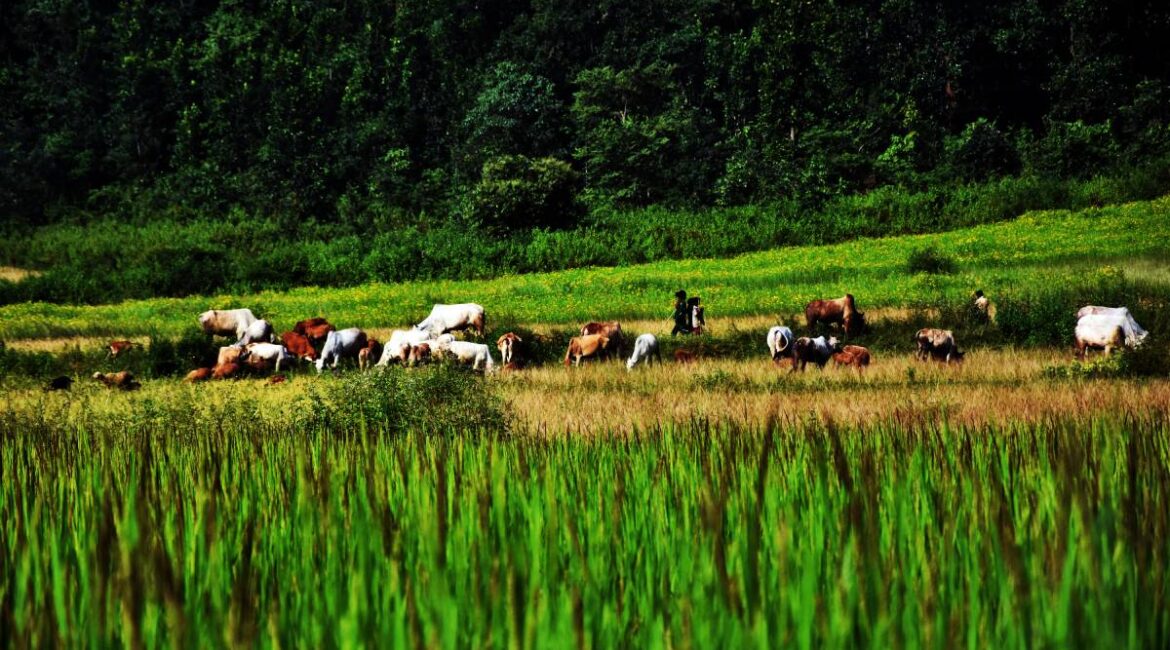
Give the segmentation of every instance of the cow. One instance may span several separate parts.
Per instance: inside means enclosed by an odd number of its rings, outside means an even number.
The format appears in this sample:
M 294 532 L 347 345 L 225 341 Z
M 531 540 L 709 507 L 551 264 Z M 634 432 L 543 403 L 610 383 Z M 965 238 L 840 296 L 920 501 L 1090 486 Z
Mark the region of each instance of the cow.
M 386 366 L 390 363 L 396 361 L 404 365 L 408 362 L 411 346 L 430 340 L 430 334 L 425 331 L 410 329 L 412 330 L 394 330 L 388 341 L 382 348 L 381 356 L 375 366 Z
M 795 338 L 791 329 L 784 326 L 774 326 L 768 332 L 766 342 L 774 364 L 778 364 L 782 358 L 793 356 L 793 342 Z
M 985 296 L 981 289 L 975 291 L 972 304 L 975 313 L 981 322 L 988 322 L 991 318 L 991 305 L 989 299 Z
M 136 381 L 132 373 L 128 371 L 119 371 L 121 372 L 107 373 L 95 372 L 91 377 L 110 388 L 118 388 L 124 390 L 135 390 L 141 387 L 140 383 Z
M 186 376 L 183 381 L 187 383 L 194 383 L 207 380 L 211 378 L 214 372 L 214 368 L 203 367 L 192 370 Z
M 337 329 L 324 318 L 320 317 L 315 317 L 299 321 L 295 325 L 292 331 L 308 338 L 314 346 L 320 346 L 327 337 L 328 333 Z
M 371 366 L 371 359 L 378 360 L 382 351 L 382 346 L 374 337 L 367 337 L 367 345 L 358 352 L 358 361 L 359 369 L 364 370 Z
M 317 359 L 317 352 L 308 336 L 293 331 L 289 331 L 281 335 L 280 340 L 289 353 L 303 360 L 307 360 L 311 361 Z
M 595 321 L 584 324 L 581 329 L 581 336 L 592 335 L 602 335 L 608 338 L 610 342 L 605 354 L 607 356 L 612 353 L 623 357 L 625 349 L 625 338 L 619 322 L 614 321 L 599 322 Z
M 1135 324 L 1127 311 L 1124 315 L 1117 313 L 1091 313 L 1079 318 L 1075 330 L 1075 345 L 1077 358 L 1084 359 L 1088 349 L 1102 349 L 1107 357 L 1111 353 L 1113 348 L 1121 347 L 1136 348 L 1145 341 L 1145 330 L 1141 330 L 1142 335 L 1138 335 L 1134 328 Z
M 811 362 L 816 364 L 822 370 L 838 347 L 839 342 L 836 337 L 831 337 L 827 340 L 823 335 L 815 338 L 803 337 L 798 338 L 793 345 L 794 349 L 791 372 L 795 372 L 799 368 L 800 372 L 804 372 L 807 364 Z
M 934 328 L 924 328 L 917 331 L 912 340 L 916 345 L 916 358 L 923 360 L 930 358 L 948 363 L 952 361 L 961 362 L 966 354 L 958 348 L 951 330 L 945 330 Z
M 846 336 L 855 336 L 861 334 L 866 326 L 864 313 L 857 310 L 852 294 L 847 294 L 842 298 L 826 300 L 815 300 L 808 303 L 805 308 L 805 314 L 808 327 L 812 331 L 818 322 L 829 324 L 837 323 L 841 325 Z
M 451 358 L 464 365 L 470 365 L 473 370 L 482 370 L 489 373 L 494 371 L 493 361 L 490 355 L 490 348 L 486 344 L 455 340 L 451 340 L 432 350 L 443 358 Z M 424 343 L 412 348 L 412 354 L 416 348 L 430 348 L 430 344 Z
M 685 364 L 692 364 L 697 362 L 698 358 L 695 353 L 685 349 L 676 349 L 673 355 L 676 363 Z
M 69 390 L 73 383 L 72 378 L 67 376 L 59 376 L 52 379 L 44 388 L 45 391 Z
M 283 345 L 271 343 L 253 343 L 246 346 L 245 350 L 239 358 L 250 367 L 256 370 L 263 371 L 273 367 L 276 372 L 280 372 L 282 363 L 286 368 L 296 360 Z
M 249 326 L 257 320 L 250 309 L 233 309 L 231 310 L 210 310 L 201 314 L 198 319 L 203 331 L 208 334 L 231 337 L 238 341 L 243 338 Z
M 316 367 L 319 374 L 328 364 L 331 369 L 336 369 L 342 358 L 352 358 L 356 360 L 361 349 L 365 348 L 368 342 L 367 335 L 361 330 L 357 328 L 349 328 L 344 330 L 339 330 L 328 332 L 321 356 L 316 362 Z
M 1125 322 L 1124 326 L 1127 346 L 1136 347 L 1148 337 L 1148 332 L 1137 323 L 1129 310 L 1125 307 L 1112 308 L 1097 306 L 1084 306 L 1076 314 L 1078 322 L 1087 316 L 1096 315 L 1110 315 L 1122 318 Z
M 215 366 L 219 366 L 229 363 L 235 363 L 240 361 L 240 357 L 243 352 L 245 347 L 237 343 L 229 346 L 220 347 L 217 357 Z
M 646 333 L 638 336 L 633 345 L 633 351 L 626 364 L 628 372 L 632 370 L 636 364 L 644 361 L 648 366 L 652 359 L 656 360 L 660 364 L 662 362 L 657 339 L 653 334 Z
M 471 328 L 480 336 L 484 334 L 486 318 L 484 308 L 478 304 L 470 303 L 461 304 L 435 304 L 430 313 L 425 319 L 414 326 L 415 330 L 430 332 L 433 337 L 453 331 L 459 331 Z
M 259 319 L 248 326 L 238 343 L 246 346 L 251 343 L 272 343 L 274 333 L 272 325 L 267 320 Z
M 108 357 L 115 359 L 127 352 L 138 344 L 128 340 L 113 340 L 109 342 L 108 349 Z
M 506 366 L 513 362 L 516 350 L 519 346 L 517 344 L 522 343 L 522 339 L 517 335 L 512 332 L 507 332 L 497 340 L 497 347 L 501 354 L 501 363 Z
M 236 362 L 230 362 L 222 364 L 218 364 L 213 368 L 212 379 L 225 379 L 234 378 L 242 373 L 242 366 Z
M 416 345 L 410 345 L 407 357 L 407 361 L 411 366 L 431 360 L 432 355 L 432 349 L 430 343 L 424 342 Z
M 854 345 L 844 345 L 840 351 L 834 353 L 832 357 L 837 367 L 846 365 L 854 367 L 860 373 L 870 364 L 871 356 L 869 350 L 865 347 Z
M 571 337 L 564 360 L 565 367 L 569 367 L 571 362 L 579 366 L 582 358 L 603 358 L 607 351 L 610 342 L 607 336 L 596 334 Z

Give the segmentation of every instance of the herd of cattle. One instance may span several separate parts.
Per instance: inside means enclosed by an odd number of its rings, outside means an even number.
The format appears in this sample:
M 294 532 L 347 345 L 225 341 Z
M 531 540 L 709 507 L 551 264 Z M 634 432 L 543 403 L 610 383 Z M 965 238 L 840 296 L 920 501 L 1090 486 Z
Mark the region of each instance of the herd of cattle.
M 343 360 L 352 360 L 360 369 L 397 364 L 412 366 L 434 360 L 449 360 L 488 374 L 496 369 L 487 344 L 457 339 L 452 333 L 470 330 L 483 338 L 487 318 L 483 307 L 474 303 L 434 305 L 429 315 L 410 329 L 393 331 L 384 345 L 357 327 L 338 330 L 323 317 L 299 321 L 292 330 L 277 336 L 270 322 L 256 317 L 250 309 L 210 310 L 198 316 L 200 327 L 207 334 L 235 338 L 235 343 L 219 348 L 215 366 L 193 369 L 185 379 L 190 382 L 232 378 L 247 372 L 279 372 L 299 362 L 313 362 L 318 372 L 337 368 Z M 767 331 L 766 344 L 774 364 L 790 358 L 792 372 L 805 369 L 810 362 L 822 368 L 830 361 L 862 371 L 871 364 L 871 351 L 859 345 L 843 345 L 836 336 L 796 337 L 790 327 L 776 326 Z M 618 322 L 589 322 L 570 340 L 563 360 L 566 367 L 586 360 L 628 356 L 627 369 L 661 360 L 657 337 L 648 333 L 639 335 L 630 343 Z M 1082 359 L 1088 349 L 1103 349 L 1107 355 L 1114 347 L 1138 347 L 1148 335 L 1125 307 L 1114 308 L 1087 306 L 1078 311 L 1075 335 L 1077 356 Z M 865 314 L 857 310 L 853 295 L 847 294 L 839 299 L 810 301 L 804 312 L 810 330 L 820 323 L 839 325 L 844 337 L 854 337 L 865 330 Z M 951 330 L 925 328 L 914 333 L 915 357 L 943 362 L 961 362 L 964 357 Z M 525 363 L 521 349 L 522 339 L 511 331 L 498 338 L 496 345 L 505 371 L 520 369 Z M 112 387 L 131 389 L 139 386 L 129 372 L 96 373 L 93 378 Z M 110 356 L 116 358 L 136 345 L 128 341 L 111 341 Z M 675 352 L 675 360 L 684 363 L 695 360 L 695 354 L 681 348 Z M 981 292 L 976 292 L 974 307 L 986 314 L 989 304 Z M 284 381 L 278 373 L 270 381 Z

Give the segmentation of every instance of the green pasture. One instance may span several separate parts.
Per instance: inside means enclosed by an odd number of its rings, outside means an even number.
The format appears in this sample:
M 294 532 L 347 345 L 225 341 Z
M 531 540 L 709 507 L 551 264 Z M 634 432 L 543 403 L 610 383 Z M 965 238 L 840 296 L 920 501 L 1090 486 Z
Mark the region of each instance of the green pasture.
M 1170 256 L 1170 241 L 1164 235 L 1170 220 L 1170 197 L 1082 211 L 1029 212 L 1014 221 L 938 234 L 857 240 L 834 245 L 785 248 L 728 258 L 662 262 L 621 268 L 594 268 L 475 281 L 444 281 L 365 285 L 352 288 L 306 288 L 280 292 L 134 301 L 102 306 L 69 306 L 34 303 L 0 307 L 0 339 L 76 336 L 177 336 L 196 329 L 196 315 L 206 309 L 248 307 L 285 330 L 302 317 L 324 316 L 340 326 L 378 327 L 401 326 L 422 319 L 433 303 L 473 301 L 485 305 L 490 323 L 571 324 L 593 319 L 669 318 L 673 291 L 681 287 L 703 298 L 709 317 L 756 315 L 787 316 L 800 311 L 809 299 L 853 293 L 861 310 L 877 307 L 935 307 L 964 303 L 976 288 L 983 288 L 994 300 L 1051 289 L 1087 286 L 1122 277 L 1150 277 L 1161 286 L 1170 286 L 1164 263 Z M 958 265 L 951 274 L 909 273 L 906 262 L 913 251 L 932 246 Z

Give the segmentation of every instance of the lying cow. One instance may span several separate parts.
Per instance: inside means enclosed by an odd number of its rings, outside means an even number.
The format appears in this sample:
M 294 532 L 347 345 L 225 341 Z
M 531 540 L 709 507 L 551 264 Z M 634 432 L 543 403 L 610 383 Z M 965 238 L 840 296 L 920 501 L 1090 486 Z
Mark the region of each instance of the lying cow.
M 271 343 L 274 336 L 273 326 L 266 320 L 260 319 L 255 321 L 247 327 L 244 334 L 237 343 L 245 346 L 252 343 Z
M 1144 329 L 1140 336 L 1134 329 L 1135 323 L 1131 324 L 1132 318 L 1127 313 L 1123 315 L 1116 313 L 1099 313 L 1087 314 L 1078 320 L 1075 330 L 1075 345 L 1077 358 L 1084 359 L 1088 349 L 1102 349 L 1107 357 L 1114 348 L 1122 347 L 1135 348 L 1141 345 L 1146 338 Z
M 484 308 L 478 304 L 470 303 L 461 304 L 435 304 L 430 313 L 424 320 L 413 327 L 417 330 L 429 332 L 433 337 L 453 331 L 461 331 L 469 328 L 474 329 L 479 336 L 483 336 L 485 328 L 486 318 Z
M 285 348 L 294 356 L 303 360 L 315 360 L 317 357 L 317 353 L 308 336 L 293 331 L 289 331 L 281 335 L 280 339 Z
M 958 348 L 951 330 L 945 330 L 934 328 L 919 329 L 914 336 L 913 341 L 916 345 L 916 358 L 923 360 L 930 358 L 948 363 L 952 361 L 961 362 L 966 354 Z
M 237 343 L 232 345 L 219 348 L 215 366 L 223 365 L 229 363 L 238 363 L 245 347 Z
M 767 338 L 767 345 L 774 363 L 779 363 L 782 358 L 793 356 L 793 342 L 795 338 L 791 329 L 783 326 L 774 326 L 768 331 Z
M 274 368 L 276 372 L 280 372 L 282 364 L 287 368 L 295 362 L 295 357 L 282 345 L 271 343 L 253 343 L 246 346 L 240 358 L 244 363 L 255 370 L 264 371 Z
M 121 372 L 107 373 L 95 372 L 91 377 L 110 388 L 118 388 L 124 390 L 135 390 L 141 387 L 140 383 L 136 381 L 132 373 L 128 371 L 119 371 Z
M 198 368 L 191 371 L 187 374 L 183 381 L 187 383 L 193 383 L 210 380 L 214 372 L 214 368 L 203 367 L 205 368 Z
M 851 294 L 847 294 L 841 298 L 828 300 L 815 300 L 808 303 L 805 309 L 805 314 L 808 327 L 811 331 L 818 323 L 834 324 L 841 324 L 846 336 L 855 336 L 862 333 L 865 328 L 865 314 L 856 309 L 854 298 Z
M 871 356 L 869 350 L 865 347 L 854 345 L 844 345 L 840 351 L 834 353 L 832 357 L 836 366 L 850 366 L 856 369 L 859 374 L 870 364 Z
M 616 321 L 598 322 L 594 321 L 586 324 L 582 327 L 580 332 L 582 336 L 591 335 L 603 335 L 609 339 L 609 345 L 605 355 L 612 353 L 620 356 L 624 355 L 625 343 L 625 338 L 620 323 Z
M 320 317 L 315 317 L 308 319 L 298 321 L 293 328 L 293 332 L 306 337 L 311 341 L 314 346 L 318 346 L 322 344 L 327 337 L 328 333 L 337 329 L 324 318 Z
M 837 337 L 831 337 L 827 340 L 823 335 L 815 338 L 805 337 L 798 338 L 793 345 L 794 350 L 792 361 L 791 373 L 799 369 L 803 373 L 808 363 L 814 363 L 822 370 L 836 350 L 839 343 Z
M 233 362 L 219 364 L 213 369 L 212 378 L 220 380 L 225 379 L 234 378 L 242 374 L 242 367 L 239 363 Z
M 603 335 L 593 334 L 589 335 L 578 336 L 571 338 L 567 350 L 564 360 L 564 366 L 569 367 L 571 362 L 578 366 L 583 358 L 602 358 L 606 355 L 609 344 L 609 339 Z
M 319 374 L 328 364 L 331 369 L 336 369 L 340 361 L 344 358 L 358 359 L 359 351 L 367 346 L 368 339 L 366 334 L 358 328 L 351 328 L 343 330 L 331 331 L 327 335 L 320 358 L 316 362 L 316 367 Z
M 1124 320 L 1124 328 L 1127 341 L 1127 346 L 1134 347 L 1138 345 L 1148 337 L 1148 332 L 1137 323 L 1129 310 L 1125 307 L 1112 308 L 1097 306 L 1084 306 L 1076 313 L 1078 323 L 1087 316 L 1114 316 Z
M 231 337 L 238 340 L 243 338 L 249 328 L 257 319 L 249 309 L 233 309 L 231 310 L 210 310 L 203 313 L 199 316 L 199 321 L 203 331 L 208 334 Z
M 628 370 L 632 370 L 639 362 L 645 362 L 648 366 L 652 359 L 656 360 L 660 365 L 662 361 L 656 337 L 652 334 L 647 333 L 638 336 L 634 343 L 632 354 L 626 364 Z
M 514 356 L 519 343 L 522 343 L 522 339 L 517 335 L 512 332 L 507 332 L 497 340 L 497 347 L 501 353 L 502 364 L 506 365 L 513 362 Z

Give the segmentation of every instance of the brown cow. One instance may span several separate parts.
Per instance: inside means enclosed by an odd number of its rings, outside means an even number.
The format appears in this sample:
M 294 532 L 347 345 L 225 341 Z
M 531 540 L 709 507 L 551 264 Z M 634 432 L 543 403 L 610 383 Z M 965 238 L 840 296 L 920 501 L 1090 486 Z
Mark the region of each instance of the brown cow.
M 296 323 L 293 330 L 296 333 L 307 337 L 316 346 L 321 345 L 327 337 L 328 333 L 337 329 L 324 318 L 320 317 L 316 317 L 303 320 Z
M 696 362 L 698 358 L 695 353 L 685 349 L 677 349 L 674 353 L 674 358 L 677 363 L 686 364 L 692 364 Z
M 303 360 L 315 360 L 317 356 L 316 350 L 313 346 L 311 341 L 306 335 L 298 333 L 294 331 L 290 331 L 281 335 L 281 342 L 289 352 L 291 354 Z
M 835 323 L 842 325 L 845 335 L 854 336 L 862 333 L 866 326 L 864 313 L 856 309 L 854 298 L 850 293 L 841 298 L 828 300 L 814 300 L 806 305 L 805 312 L 807 323 L 810 330 L 814 328 L 818 322 L 829 324 Z
M 515 357 L 516 348 L 520 347 L 516 344 L 523 342 L 521 338 L 512 332 L 507 332 L 498 339 L 497 346 L 501 354 L 502 363 L 505 367 L 512 362 Z
M 242 373 L 242 368 L 240 364 L 235 362 L 231 362 L 223 364 L 218 364 L 213 370 L 212 379 L 224 379 L 233 378 Z
M 619 321 L 614 321 L 598 322 L 594 321 L 585 324 L 581 329 L 581 336 L 594 335 L 602 335 L 608 338 L 610 343 L 604 354 L 607 358 L 611 352 L 619 356 L 624 356 L 625 346 L 625 339 Z
M 406 358 L 402 360 L 404 365 L 414 365 L 428 361 L 432 358 L 432 349 L 429 343 L 424 342 L 404 348 Z
M 215 369 L 205 367 L 204 368 L 200 368 L 190 371 L 185 378 L 183 382 L 192 383 L 209 380 L 212 376 Z
M 869 350 L 865 347 L 854 345 L 845 345 L 840 351 L 833 354 L 833 358 L 835 365 L 839 367 L 845 365 L 851 366 L 858 370 L 859 374 L 870 364 L 871 356 Z
M 603 358 L 609 348 L 610 340 L 606 336 L 598 334 L 590 334 L 571 338 L 564 360 L 564 366 L 569 367 L 572 360 L 578 367 L 582 358 Z
M 108 357 L 115 359 L 127 352 L 137 345 L 133 342 L 128 340 L 113 340 L 109 342 L 108 348 L 109 350 Z
M 133 374 L 128 371 L 120 371 L 122 372 L 108 373 L 95 372 L 92 377 L 96 380 L 111 388 L 118 388 L 124 390 L 134 390 L 140 388 L 141 384 L 135 380 Z

